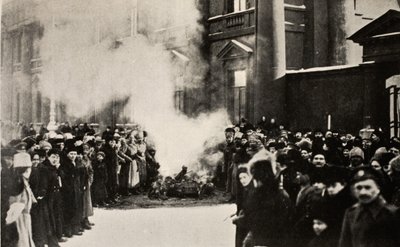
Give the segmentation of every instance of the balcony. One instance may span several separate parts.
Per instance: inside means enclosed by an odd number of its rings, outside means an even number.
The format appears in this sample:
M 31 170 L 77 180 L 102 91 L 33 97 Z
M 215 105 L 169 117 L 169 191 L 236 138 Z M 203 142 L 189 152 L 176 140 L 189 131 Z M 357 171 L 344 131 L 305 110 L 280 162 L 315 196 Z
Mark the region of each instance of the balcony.
M 194 29 L 189 25 L 178 25 L 180 26 L 176 26 L 159 29 L 154 31 L 152 38 L 155 43 L 159 43 L 163 44 L 167 47 L 169 48 L 186 46 L 193 37 Z
M 215 40 L 227 38 L 231 38 L 237 36 L 249 34 L 253 34 L 255 25 L 255 8 L 251 8 L 246 10 L 238 12 L 235 12 L 223 15 L 215 16 L 208 19 L 210 26 L 210 33 L 209 35 L 212 40 Z

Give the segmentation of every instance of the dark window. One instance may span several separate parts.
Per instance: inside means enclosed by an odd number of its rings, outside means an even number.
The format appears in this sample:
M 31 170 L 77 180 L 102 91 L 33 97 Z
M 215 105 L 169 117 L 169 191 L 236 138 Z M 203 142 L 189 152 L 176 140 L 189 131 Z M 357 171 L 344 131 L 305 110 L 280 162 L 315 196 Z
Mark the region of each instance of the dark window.
M 37 108 L 36 113 L 36 118 L 38 122 L 41 122 L 42 116 L 42 97 L 40 92 L 38 92 L 37 95 L 36 110 Z
M 182 90 L 176 90 L 174 96 L 174 101 L 175 109 L 179 111 L 184 112 L 184 90 L 180 89 Z
M 12 54 L 13 60 L 13 64 L 16 64 L 21 63 L 22 53 L 22 33 L 17 33 L 13 35 L 12 42 L 13 40 L 12 45 L 13 50 Z

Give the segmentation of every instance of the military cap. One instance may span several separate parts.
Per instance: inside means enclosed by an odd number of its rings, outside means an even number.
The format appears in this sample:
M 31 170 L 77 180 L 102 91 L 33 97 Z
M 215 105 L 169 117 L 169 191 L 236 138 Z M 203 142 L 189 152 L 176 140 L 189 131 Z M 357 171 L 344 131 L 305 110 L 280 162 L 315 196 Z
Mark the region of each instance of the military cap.
M 13 147 L 17 150 L 26 149 L 27 144 L 28 143 L 24 142 L 23 143 L 22 141 L 18 143 Z
M 382 176 L 380 172 L 378 171 L 369 166 L 363 166 L 359 167 L 352 172 L 351 177 L 350 184 L 354 184 L 358 182 L 364 181 L 370 179 L 374 180 L 377 184 L 377 185 L 381 186 L 382 184 Z

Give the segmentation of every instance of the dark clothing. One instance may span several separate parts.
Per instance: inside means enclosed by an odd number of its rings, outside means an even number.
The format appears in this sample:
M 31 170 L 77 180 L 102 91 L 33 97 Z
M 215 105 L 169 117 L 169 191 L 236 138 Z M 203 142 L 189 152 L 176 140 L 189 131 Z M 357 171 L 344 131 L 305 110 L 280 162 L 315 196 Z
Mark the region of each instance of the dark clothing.
M 281 170 L 277 176 L 278 179 L 283 185 L 284 190 L 287 192 L 292 202 L 295 202 L 299 191 L 300 189 L 299 185 L 295 181 L 297 174 L 295 167 L 288 167 L 287 169 Z
M 158 170 L 160 168 L 160 164 L 157 161 L 153 155 L 151 155 L 147 150 L 146 153 L 146 161 L 148 166 L 147 167 L 148 184 L 150 184 L 155 181 L 159 173 Z
M 326 223 L 328 224 L 330 235 L 335 241 L 334 242 L 337 246 L 341 231 L 342 224 L 345 212 L 345 211 L 355 203 L 355 199 L 351 196 L 350 187 L 345 187 L 336 195 L 331 197 L 326 194 L 323 199 L 323 205 L 321 205 L 320 209 L 326 210 L 325 214 L 328 218 Z
M 275 191 L 270 191 L 265 185 L 260 188 L 256 188 L 255 192 L 249 199 L 249 204 L 245 213 L 246 217 L 247 226 L 253 237 L 253 242 L 256 247 L 257 245 L 264 246 L 286 246 L 285 238 L 287 240 L 288 222 L 290 211 L 290 199 L 284 195 L 283 191 L 279 190 Z
M 23 183 L 16 183 L 14 174 L 12 170 L 6 167 L 2 167 L 1 174 L 1 246 L 15 246 L 18 240 L 18 234 L 17 227 L 15 222 L 7 226 L 5 220 L 10 206 L 9 201 L 10 196 L 15 196 L 19 194 L 23 189 Z M 4 165 L 3 160 L 2 161 L 2 165 Z
M 399 229 L 398 221 L 396 216 L 397 210 L 395 207 L 388 205 L 384 199 L 380 196 L 374 201 L 368 205 L 356 204 L 347 210 L 344 217 L 339 245 L 341 247 L 353 247 L 376 246 L 400 246 L 398 233 Z
M 328 164 L 325 165 L 321 167 L 315 167 L 315 166 L 311 169 L 309 173 L 310 177 L 311 184 L 313 184 L 317 182 L 320 182 L 325 183 L 325 182 L 330 175 L 331 170 L 332 170 Z
M 334 238 L 330 229 L 330 226 L 327 226 L 329 227 L 318 236 L 316 236 L 308 243 L 307 247 L 337 247 L 337 239 Z
M 317 203 L 321 200 L 322 196 L 321 194 L 322 192 L 321 190 L 313 186 L 309 185 L 300 190 L 296 199 L 295 213 L 293 219 L 294 227 L 293 225 L 292 237 L 295 244 L 299 247 L 307 245 L 310 240 L 314 238 L 315 235 L 313 231 L 312 224 L 313 224 L 312 213 L 313 209 Z
M 83 205 L 84 169 L 77 159 L 74 164 L 70 159 L 65 159 L 61 164 L 60 168 L 59 168 L 62 181 L 62 187 L 61 189 L 64 206 L 64 220 L 67 234 L 78 231 L 81 223 L 83 212 Z
M 118 175 L 117 171 L 118 167 L 118 158 L 116 150 L 107 144 L 106 144 L 102 150 L 105 154 L 104 162 L 105 162 L 107 169 L 107 173 L 108 177 L 107 182 L 107 192 L 110 200 L 114 200 L 116 197 L 118 185 Z
M 46 244 L 50 246 L 58 246 L 57 239 L 62 236 L 63 230 L 63 207 L 62 198 L 60 192 L 61 185 L 60 183 L 61 179 L 59 176 L 57 168 L 51 165 L 49 161 L 45 160 L 38 168 L 38 176 L 39 180 L 36 185 L 36 177 L 35 173 L 30 182 L 35 186 L 33 191 L 38 203 L 33 207 L 31 212 L 32 218 L 32 222 L 33 240 L 37 246 L 42 246 Z
M 241 247 L 245 238 L 249 231 L 249 228 L 245 221 L 246 213 L 244 212 L 248 212 L 251 208 L 250 207 L 250 198 L 252 198 L 255 192 L 255 189 L 252 181 L 250 184 L 244 188 L 240 185 L 238 188 L 237 198 L 236 196 L 237 211 L 236 216 L 237 214 L 240 218 L 235 222 L 236 226 L 235 246 L 237 247 Z
M 96 160 L 92 162 L 94 174 L 92 188 L 93 201 L 96 203 L 104 202 L 106 201 L 108 196 L 107 193 L 107 188 L 106 186 L 108 181 L 107 168 L 106 164 L 103 160 L 103 162 L 98 162 L 100 161 Z
M 223 154 L 224 160 L 223 171 L 222 171 L 224 175 L 224 179 L 226 179 L 226 192 L 231 192 L 232 182 L 232 167 L 233 159 L 236 148 L 234 142 L 230 142 L 232 143 L 227 143 L 224 149 L 224 156 Z

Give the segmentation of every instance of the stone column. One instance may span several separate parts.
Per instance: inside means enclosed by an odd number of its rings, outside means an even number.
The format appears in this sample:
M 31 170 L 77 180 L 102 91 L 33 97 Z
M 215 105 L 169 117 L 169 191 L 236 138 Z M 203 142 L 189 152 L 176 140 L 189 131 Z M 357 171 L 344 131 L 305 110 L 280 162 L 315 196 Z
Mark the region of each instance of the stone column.
M 355 25 L 353 24 L 355 20 L 354 0 L 336 0 L 334 1 L 328 1 L 328 8 L 329 30 L 329 50 L 330 52 L 329 57 L 330 65 L 341 65 L 348 64 L 357 63 L 361 62 L 360 58 L 357 59 L 358 50 L 357 46 L 347 39 L 355 30 L 353 30 Z
M 268 118 L 274 117 L 279 119 L 279 121 L 284 121 L 285 89 L 285 84 L 284 77 L 286 72 L 285 33 L 284 0 L 271 0 L 267 1 L 261 0 L 256 1 L 256 35 L 255 74 L 255 82 L 253 94 L 254 100 L 254 121 L 258 121 L 264 114 Z

